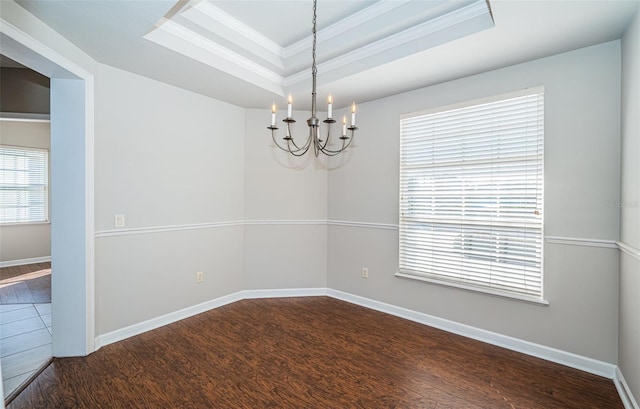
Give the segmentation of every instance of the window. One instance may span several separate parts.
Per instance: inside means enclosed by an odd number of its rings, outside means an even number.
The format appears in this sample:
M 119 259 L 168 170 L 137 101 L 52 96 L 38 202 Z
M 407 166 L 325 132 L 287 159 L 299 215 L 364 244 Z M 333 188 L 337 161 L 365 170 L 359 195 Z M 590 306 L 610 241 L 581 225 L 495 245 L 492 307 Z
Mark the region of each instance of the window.
M 413 278 L 527 300 L 542 302 L 543 293 L 542 276 L 543 136 L 543 88 L 538 88 L 483 101 L 422 113 L 403 116 L 401 122 L 399 261 L 399 276 Z
M 0 201 L 0 223 L 48 222 L 48 154 L 47 150 L 7 146 L 3 145 L 0 149 L 0 190 L 2 194 Z

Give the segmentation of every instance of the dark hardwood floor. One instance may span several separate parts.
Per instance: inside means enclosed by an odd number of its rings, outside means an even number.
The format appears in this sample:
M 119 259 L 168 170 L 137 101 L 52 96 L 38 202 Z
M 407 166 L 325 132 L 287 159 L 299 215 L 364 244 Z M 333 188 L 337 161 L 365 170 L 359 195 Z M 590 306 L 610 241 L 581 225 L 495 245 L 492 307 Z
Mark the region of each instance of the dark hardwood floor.
M 51 303 L 51 264 L 48 262 L 17 266 L 0 268 L 0 304 L 30 304 Z
M 623 408 L 611 380 L 455 335 L 327 297 L 243 300 L 105 347 L 87 357 L 56 359 L 9 405 L 8 409 L 31 408 L 441 408 L 497 408 L 558 409 Z

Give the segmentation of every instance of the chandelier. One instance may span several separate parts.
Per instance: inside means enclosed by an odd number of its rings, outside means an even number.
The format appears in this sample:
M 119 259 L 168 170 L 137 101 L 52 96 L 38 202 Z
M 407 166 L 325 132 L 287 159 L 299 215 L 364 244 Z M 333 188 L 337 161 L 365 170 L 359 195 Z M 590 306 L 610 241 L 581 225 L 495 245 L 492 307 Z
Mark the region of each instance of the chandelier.
M 313 145 L 313 151 L 316 157 L 321 153 L 328 156 L 334 156 L 342 152 L 348 148 L 353 140 L 354 132 L 358 129 L 355 125 L 355 116 L 356 108 L 355 103 L 352 103 L 351 110 L 351 124 L 347 128 L 347 120 L 345 114 L 342 121 L 342 133 L 338 138 L 341 142 L 338 149 L 332 149 L 328 147 L 331 134 L 331 125 L 337 121 L 332 116 L 333 97 L 329 94 L 328 101 L 327 118 L 323 121 L 327 126 L 326 138 L 323 140 L 320 135 L 320 121 L 316 116 L 316 79 L 317 75 L 316 58 L 316 6 L 317 0 L 313 0 L 313 25 L 312 29 L 313 37 L 312 60 L 312 95 L 311 116 L 307 121 L 309 129 L 309 134 L 305 144 L 297 145 L 292 136 L 291 128 L 291 124 L 296 122 L 292 117 L 292 98 L 290 94 L 287 101 L 287 117 L 283 119 L 285 126 L 285 136 L 282 138 L 285 143 L 281 144 L 276 140 L 276 132 L 279 128 L 276 125 L 276 112 L 277 110 L 275 102 L 272 105 L 271 114 L 271 125 L 266 128 L 271 130 L 272 137 L 273 141 L 277 147 L 295 156 L 303 156 Z

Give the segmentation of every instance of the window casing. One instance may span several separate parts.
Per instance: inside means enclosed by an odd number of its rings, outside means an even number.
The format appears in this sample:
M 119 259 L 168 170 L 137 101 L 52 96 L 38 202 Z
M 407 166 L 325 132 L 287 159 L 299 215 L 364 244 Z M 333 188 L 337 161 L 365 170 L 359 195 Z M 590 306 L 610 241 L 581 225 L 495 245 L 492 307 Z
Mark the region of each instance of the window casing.
M 48 150 L 28 148 L 0 145 L 0 224 L 48 222 Z
M 542 87 L 429 112 L 405 115 L 401 119 L 400 179 L 399 276 L 413 278 L 543 303 L 543 217 L 543 164 L 544 96 Z

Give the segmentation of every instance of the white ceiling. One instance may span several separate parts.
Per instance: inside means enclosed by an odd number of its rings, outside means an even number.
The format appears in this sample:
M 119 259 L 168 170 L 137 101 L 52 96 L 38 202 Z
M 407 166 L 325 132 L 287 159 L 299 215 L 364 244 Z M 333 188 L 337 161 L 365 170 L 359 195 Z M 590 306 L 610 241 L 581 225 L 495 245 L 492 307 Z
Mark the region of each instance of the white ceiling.
M 332 93 L 337 107 L 379 98 L 409 90 L 574 49 L 620 38 L 638 6 L 640 0 L 490 0 L 491 15 L 484 1 L 464 0 L 318 0 L 318 96 L 321 100 Z M 283 101 L 282 95 L 292 92 L 297 108 L 309 110 L 311 53 L 310 40 L 312 0 L 184 0 L 176 1 L 154 0 L 16 0 L 19 4 L 100 62 L 248 108 L 268 108 L 272 101 Z

